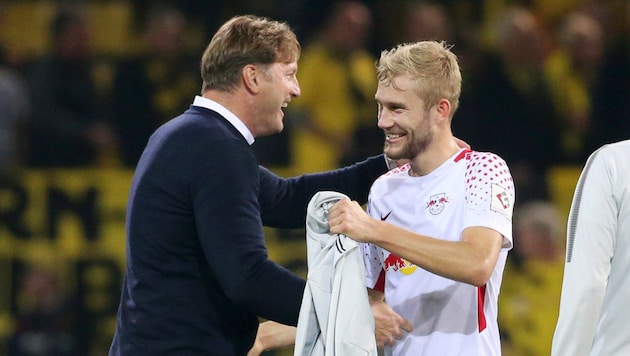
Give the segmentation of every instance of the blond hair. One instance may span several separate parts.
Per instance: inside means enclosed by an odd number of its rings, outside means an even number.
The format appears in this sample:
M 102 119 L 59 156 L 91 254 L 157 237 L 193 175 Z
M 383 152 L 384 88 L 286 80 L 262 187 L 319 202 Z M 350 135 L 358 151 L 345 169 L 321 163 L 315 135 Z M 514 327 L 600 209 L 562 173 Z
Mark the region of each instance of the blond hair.
M 389 50 L 383 51 L 377 63 L 377 74 L 379 82 L 394 85 L 393 79 L 399 75 L 406 74 L 412 78 L 416 86 L 415 91 L 424 102 L 425 108 L 429 109 L 438 103 L 440 99 L 445 98 L 451 103 L 451 118 L 457 109 L 461 92 L 462 78 L 457 58 L 445 42 L 429 41 L 420 41 L 420 42 L 401 44 Z

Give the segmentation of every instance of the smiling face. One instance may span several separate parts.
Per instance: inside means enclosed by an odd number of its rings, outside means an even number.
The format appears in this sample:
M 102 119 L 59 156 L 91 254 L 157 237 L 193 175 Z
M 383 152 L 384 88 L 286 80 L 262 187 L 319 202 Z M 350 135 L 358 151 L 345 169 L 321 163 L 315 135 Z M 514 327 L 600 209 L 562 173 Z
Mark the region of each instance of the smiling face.
M 436 130 L 435 118 L 436 114 L 435 106 L 431 108 L 425 108 L 424 102 L 413 89 L 415 84 L 407 74 L 397 76 L 391 81 L 380 81 L 375 97 L 378 107 L 378 127 L 384 130 L 386 138 L 384 153 L 391 159 L 413 159 L 425 151 L 432 141 Z
M 256 98 L 256 108 L 253 132 L 255 136 L 268 136 L 282 131 L 284 126 L 283 121 L 284 115 L 283 108 L 286 108 L 290 101 L 294 98 L 300 96 L 300 87 L 296 75 L 298 67 L 297 62 L 285 63 L 276 62 L 267 66 L 263 69 L 260 82 L 260 90 Z

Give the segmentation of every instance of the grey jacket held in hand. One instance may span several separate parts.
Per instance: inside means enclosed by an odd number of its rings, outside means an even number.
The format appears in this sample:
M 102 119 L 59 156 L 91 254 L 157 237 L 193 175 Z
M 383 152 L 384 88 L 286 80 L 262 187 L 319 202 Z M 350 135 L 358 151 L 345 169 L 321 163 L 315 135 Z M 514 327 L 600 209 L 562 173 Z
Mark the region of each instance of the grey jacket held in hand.
M 341 199 L 349 199 L 346 195 L 336 192 L 322 191 L 315 194 L 308 205 L 306 221 L 308 272 L 307 282 L 299 315 L 294 355 L 304 356 L 309 355 L 340 356 L 377 355 L 377 348 L 374 333 L 374 321 L 368 299 L 365 281 L 365 269 L 358 243 L 344 235 L 330 235 L 327 217 L 329 208 Z

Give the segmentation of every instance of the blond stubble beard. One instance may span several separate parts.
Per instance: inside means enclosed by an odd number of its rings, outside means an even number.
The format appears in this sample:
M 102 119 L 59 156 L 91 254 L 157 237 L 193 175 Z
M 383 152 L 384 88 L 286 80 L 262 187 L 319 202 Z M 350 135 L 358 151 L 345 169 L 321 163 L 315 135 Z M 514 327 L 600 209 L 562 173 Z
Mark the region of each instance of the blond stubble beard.
M 407 144 L 403 147 L 398 155 L 393 155 L 392 152 L 388 152 L 389 147 L 389 143 L 385 140 L 384 147 L 384 153 L 390 158 L 395 160 L 406 159 L 412 160 L 414 158 L 427 150 L 427 148 L 433 140 L 435 134 L 426 120 L 424 126 L 420 128 L 421 129 L 415 132 L 421 132 L 421 135 L 416 137 L 411 143 Z M 409 138 L 409 135 L 405 136 Z

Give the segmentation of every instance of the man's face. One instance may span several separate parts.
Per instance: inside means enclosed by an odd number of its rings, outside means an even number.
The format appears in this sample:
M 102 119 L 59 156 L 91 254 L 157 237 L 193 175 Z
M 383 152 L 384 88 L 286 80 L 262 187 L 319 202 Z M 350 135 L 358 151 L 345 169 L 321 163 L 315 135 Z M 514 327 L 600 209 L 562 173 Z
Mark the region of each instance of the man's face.
M 256 118 L 255 123 L 255 136 L 266 136 L 280 132 L 284 127 L 283 122 L 284 114 L 283 110 L 289 103 L 292 99 L 300 95 L 300 87 L 296 76 L 298 67 L 297 62 L 285 63 L 280 63 L 276 62 L 268 66 L 262 77 L 260 94 L 258 98 Z
M 386 138 L 384 152 L 390 159 L 413 159 L 426 150 L 434 135 L 434 123 L 433 116 L 437 115 L 434 107 L 426 111 L 423 100 L 413 91 L 413 83 L 407 75 L 400 75 L 391 83 L 380 82 L 375 96 L 378 106 L 378 127 L 384 130 Z

